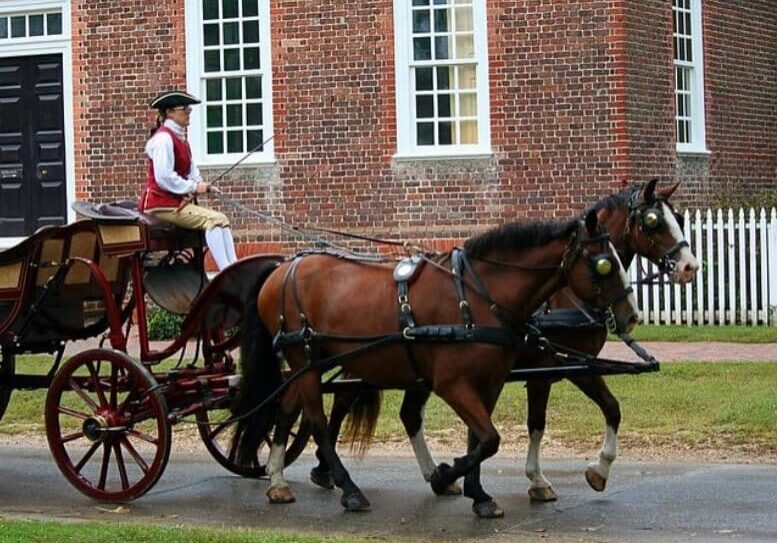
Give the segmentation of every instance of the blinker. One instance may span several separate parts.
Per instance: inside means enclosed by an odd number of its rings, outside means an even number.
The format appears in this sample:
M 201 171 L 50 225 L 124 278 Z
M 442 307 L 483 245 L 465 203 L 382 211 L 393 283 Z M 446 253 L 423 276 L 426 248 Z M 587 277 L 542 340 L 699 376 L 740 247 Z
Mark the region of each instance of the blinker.
M 649 228 L 653 229 L 657 227 L 659 223 L 660 218 L 658 212 L 652 209 L 645 213 L 644 218 L 644 224 Z
M 613 268 L 611 260 L 608 258 L 599 258 L 596 262 L 595 268 L 597 273 L 602 276 L 605 276 L 610 274 Z

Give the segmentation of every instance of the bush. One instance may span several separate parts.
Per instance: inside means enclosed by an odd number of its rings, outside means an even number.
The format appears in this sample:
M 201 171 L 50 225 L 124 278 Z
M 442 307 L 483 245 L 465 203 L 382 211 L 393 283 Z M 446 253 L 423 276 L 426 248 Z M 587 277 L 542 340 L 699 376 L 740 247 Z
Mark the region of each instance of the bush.
M 764 208 L 768 209 L 777 206 L 777 189 L 762 189 L 747 195 L 737 192 L 730 188 L 725 188 L 713 198 L 711 207 L 716 208 L 748 209 L 751 208 L 757 209 Z
M 148 335 L 150 340 L 172 340 L 180 336 L 183 317 L 169 312 L 159 307 L 153 307 L 149 309 L 148 318 Z

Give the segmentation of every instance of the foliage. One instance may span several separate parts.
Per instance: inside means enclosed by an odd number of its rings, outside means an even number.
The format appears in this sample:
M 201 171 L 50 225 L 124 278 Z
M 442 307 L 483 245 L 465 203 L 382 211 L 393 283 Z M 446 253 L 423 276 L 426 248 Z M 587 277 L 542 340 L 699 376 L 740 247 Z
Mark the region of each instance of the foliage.
M 159 307 L 153 307 L 149 309 L 148 318 L 148 335 L 150 340 L 171 340 L 176 338 L 180 335 L 183 318 L 181 316 L 173 314 Z
M 710 208 L 719 208 L 726 209 L 731 208 L 736 210 L 740 208 L 747 209 L 752 208 L 756 209 L 777 207 L 777 189 L 769 188 L 746 194 L 736 190 L 732 187 L 727 187 L 716 193 L 711 202 Z

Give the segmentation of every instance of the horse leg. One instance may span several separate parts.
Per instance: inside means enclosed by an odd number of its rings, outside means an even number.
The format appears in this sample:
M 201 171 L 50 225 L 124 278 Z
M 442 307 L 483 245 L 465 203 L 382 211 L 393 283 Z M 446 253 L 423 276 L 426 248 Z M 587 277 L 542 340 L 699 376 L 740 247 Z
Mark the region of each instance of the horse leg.
M 473 499 L 472 511 L 481 518 L 499 518 L 504 516 L 504 512 L 496 503 L 490 495 L 485 492 L 479 482 L 480 476 L 479 465 L 498 451 L 500 437 L 491 420 L 489 408 L 478 393 L 468 384 L 458 383 L 458 385 L 437 392 L 456 412 L 467 426 L 471 436 L 468 440 L 468 451 L 466 455 L 454 459 L 453 467 L 443 462 L 437 466 L 431 475 L 430 482 L 433 489 L 438 495 L 451 483 L 462 476 L 473 474 L 465 479 L 464 495 Z
M 424 434 L 423 419 L 426 403 L 431 393 L 429 389 L 424 388 L 405 391 L 400 411 L 400 417 L 412 446 L 423 477 L 426 482 L 430 482 L 431 475 L 437 465 L 428 447 Z M 462 491 L 460 486 L 455 481 L 443 489 L 442 495 L 460 495 Z
M 528 492 L 531 501 L 547 502 L 556 500 L 557 496 L 553 490 L 550 483 L 543 474 L 540 463 L 540 449 L 545 427 L 547 405 L 552 382 L 548 380 L 530 380 L 526 382 L 528 406 L 528 413 L 527 424 L 529 435 L 529 446 L 526 460 L 525 473 L 531 483 Z
M 283 404 L 277 419 L 275 431 L 267 464 L 267 472 L 270 478 L 270 485 L 266 494 L 271 504 L 278 504 L 293 503 L 295 499 L 283 475 L 286 446 L 291 429 L 299 413 L 299 408 L 295 406 L 290 411 Z
M 598 461 L 590 463 L 587 468 L 585 474 L 587 480 L 592 489 L 598 492 L 604 491 L 609 474 L 610 467 L 616 457 L 617 434 L 621 418 L 621 414 L 618 400 L 614 397 L 601 376 L 579 377 L 569 379 L 593 401 L 599 406 L 605 418 L 606 425 L 604 438 Z
M 304 409 L 311 427 L 311 431 L 324 461 L 330 469 L 335 485 L 342 490 L 341 504 L 348 511 L 369 511 L 370 503 L 353 481 L 338 456 L 331 438 L 323 405 L 323 399 L 321 391 L 320 375 L 302 376 L 300 385 L 303 395 L 303 401 Z
M 348 392 L 339 392 L 335 394 L 329 420 L 329 435 L 332 442 L 335 447 L 341 430 L 342 424 L 349 411 L 351 405 L 356 397 L 356 393 Z M 310 478 L 313 483 L 325 489 L 334 489 L 334 481 L 329 467 L 320 448 L 317 448 L 316 453 L 319 464 L 310 470 Z

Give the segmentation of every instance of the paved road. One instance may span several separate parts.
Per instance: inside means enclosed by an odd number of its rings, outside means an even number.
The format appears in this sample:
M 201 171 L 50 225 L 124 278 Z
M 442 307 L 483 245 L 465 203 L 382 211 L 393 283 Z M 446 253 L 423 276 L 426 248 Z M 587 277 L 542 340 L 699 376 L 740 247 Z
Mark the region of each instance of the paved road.
M 337 494 L 316 488 L 306 478 L 314 459 L 305 455 L 286 472 L 298 499 L 294 505 L 270 506 L 263 495 L 268 482 L 242 479 L 229 475 L 204 454 L 174 454 L 159 484 L 150 493 L 116 512 L 115 506 L 96 503 L 76 492 L 62 478 L 45 449 L 0 447 L 0 516 L 9 516 L 149 522 L 241 526 L 259 528 L 284 528 L 323 535 L 342 534 L 441 541 L 486 540 L 494 542 L 537 541 L 777 541 L 777 465 L 660 464 L 617 462 L 607 491 L 599 494 L 589 490 L 582 475 L 584 461 L 546 461 L 546 472 L 561 498 L 554 504 L 530 505 L 522 471 L 513 461 L 497 458 L 484 465 L 484 482 L 506 511 L 504 520 L 480 520 L 471 515 L 469 499 L 435 497 L 421 481 L 412 458 L 369 457 L 364 461 L 345 459 L 353 476 L 372 501 L 373 511 L 361 514 L 348 514 L 341 511 Z

